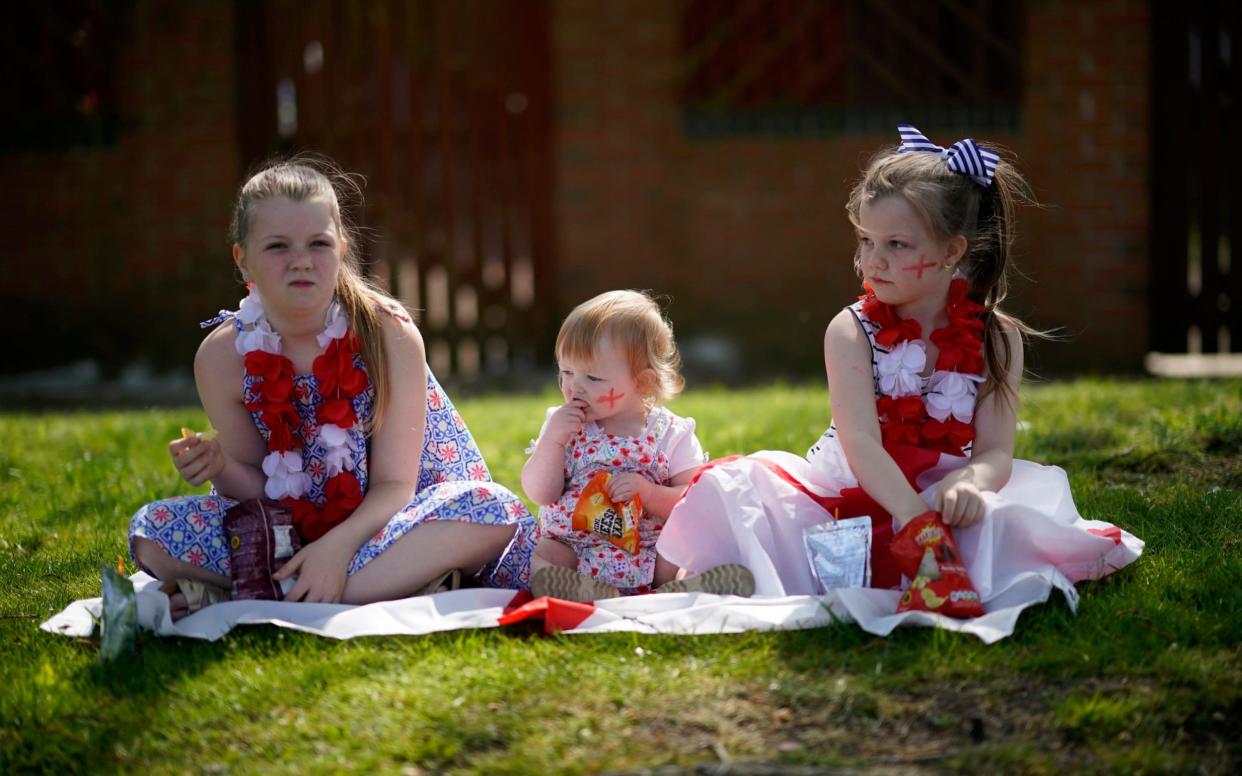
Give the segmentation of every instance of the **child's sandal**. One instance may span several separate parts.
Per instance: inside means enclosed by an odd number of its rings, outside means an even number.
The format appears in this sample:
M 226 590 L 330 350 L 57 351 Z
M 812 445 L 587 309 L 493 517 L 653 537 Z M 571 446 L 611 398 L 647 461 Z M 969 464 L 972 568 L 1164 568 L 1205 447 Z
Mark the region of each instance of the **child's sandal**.
M 179 592 L 185 600 L 189 615 L 207 606 L 226 601 L 231 599 L 230 591 L 212 584 L 192 579 L 185 578 L 166 582 L 158 589 L 169 596 Z
M 462 573 L 460 569 L 452 569 L 434 578 L 426 585 L 414 594 L 416 596 L 431 595 L 441 592 L 448 592 L 457 590 L 461 588 L 463 579 Z
M 566 601 L 583 603 L 619 597 L 620 593 L 617 588 L 593 577 L 580 574 L 573 569 L 557 566 L 547 566 L 533 572 L 531 576 L 531 593 L 536 598 L 547 596 Z
M 754 594 L 755 586 L 753 574 L 746 567 L 739 564 L 725 564 L 708 569 L 700 574 L 668 582 L 656 589 L 656 593 L 704 592 L 719 595 L 733 595 L 747 598 Z

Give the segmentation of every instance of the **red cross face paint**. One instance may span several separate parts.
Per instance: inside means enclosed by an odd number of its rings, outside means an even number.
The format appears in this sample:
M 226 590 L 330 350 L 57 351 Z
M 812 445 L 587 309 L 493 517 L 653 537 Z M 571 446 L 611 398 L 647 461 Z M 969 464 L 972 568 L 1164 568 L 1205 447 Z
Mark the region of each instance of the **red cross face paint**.
M 616 408 L 615 407 L 616 403 L 626 396 L 624 393 L 617 394 L 614 388 L 610 388 L 607 395 L 597 396 L 594 400 L 596 404 L 601 404 L 607 402 L 610 411 Z
M 916 273 L 917 279 L 922 280 L 925 269 L 935 269 L 938 265 L 933 262 L 926 262 L 924 256 L 920 255 L 916 264 L 903 267 L 903 271 Z

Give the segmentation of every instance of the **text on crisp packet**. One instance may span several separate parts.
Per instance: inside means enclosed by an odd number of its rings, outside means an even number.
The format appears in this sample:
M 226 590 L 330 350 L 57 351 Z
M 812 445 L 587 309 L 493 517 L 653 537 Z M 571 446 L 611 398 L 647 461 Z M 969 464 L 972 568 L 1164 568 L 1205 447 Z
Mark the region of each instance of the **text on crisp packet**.
M 603 537 L 612 544 L 632 554 L 637 554 L 639 547 L 639 519 L 642 513 L 641 499 L 637 496 L 619 505 L 610 500 L 606 489 L 612 474 L 601 470 L 592 476 L 583 490 L 572 515 L 572 529 L 580 531 L 589 531 Z

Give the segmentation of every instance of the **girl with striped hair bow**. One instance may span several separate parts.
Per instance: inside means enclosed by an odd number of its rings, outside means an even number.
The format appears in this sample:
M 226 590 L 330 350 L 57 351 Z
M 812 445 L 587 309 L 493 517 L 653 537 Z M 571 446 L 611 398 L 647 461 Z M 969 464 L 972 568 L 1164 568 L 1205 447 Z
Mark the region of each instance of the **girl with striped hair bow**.
M 1107 523 L 1082 519 L 1074 507 L 1064 471 L 1013 459 L 1024 337 L 1041 334 L 999 308 L 1006 295 L 1016 207 L 1032 200 L 1024 177 L 992 148 L 967 138 L 942 149 L 910 125 L 901 125 L 901 144 L 876 154 L 848 197 L 846 211 L 858 234 L 852 261 L 865 293 L 833 318 L 822 341 L 834 423 L 804 456 L 770 450 L 707 464 L 675 507 L 656 547 L 661 556 L 690 573 L 726 563 L 743 564 L 754 574 L 757 595 L 814 594 L 840 587 L 879 588 L 901 608 L 970 618 L 1013 603 L 1005 594 L 1019 581 L 1057 586 L 1072 597 L 1074 581 L 1104 575 L 1136 558 L 1143 542 Z M 827 582 L 808 559 L 809 529 L 856 517 L 847 541 L 858 542 L 856 575 Z

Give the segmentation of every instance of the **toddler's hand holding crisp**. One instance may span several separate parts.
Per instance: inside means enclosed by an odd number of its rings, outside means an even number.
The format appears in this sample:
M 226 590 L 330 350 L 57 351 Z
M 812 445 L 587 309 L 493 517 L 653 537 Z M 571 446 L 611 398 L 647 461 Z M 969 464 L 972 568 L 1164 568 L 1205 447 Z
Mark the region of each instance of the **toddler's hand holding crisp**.
M 587 403 L 579 399 L 573 399 L 555 410 L 549 420 L 546 431 L 547 438 L 563 446 L 568 444 L 569 440 L 581 431 L 585 423 Z
M 197 486 L 219 475 L 225 468 L 224 452 L 213 431 L 202 433 L 196 433 L 187 428 L 183 428 L 181 437 L 169 442 L 169 450 L 175 466 L 182 477 L 191 484 Z
M 983 517 L 986 507 L 981 490 L 966 477 L 956 478 L 951 473 L 942 483 L 937 496 L 936 510 L 941 512 L 943 521 L 951 527 L 964 528 L 974 525 Z
M 650 501 L 647 495 L 651 482 L 636 472 L 626 472 L 612 475 L 608 482 L 608 498 L 618 505 L 631 499 L 638 495 L 643 502 Z

